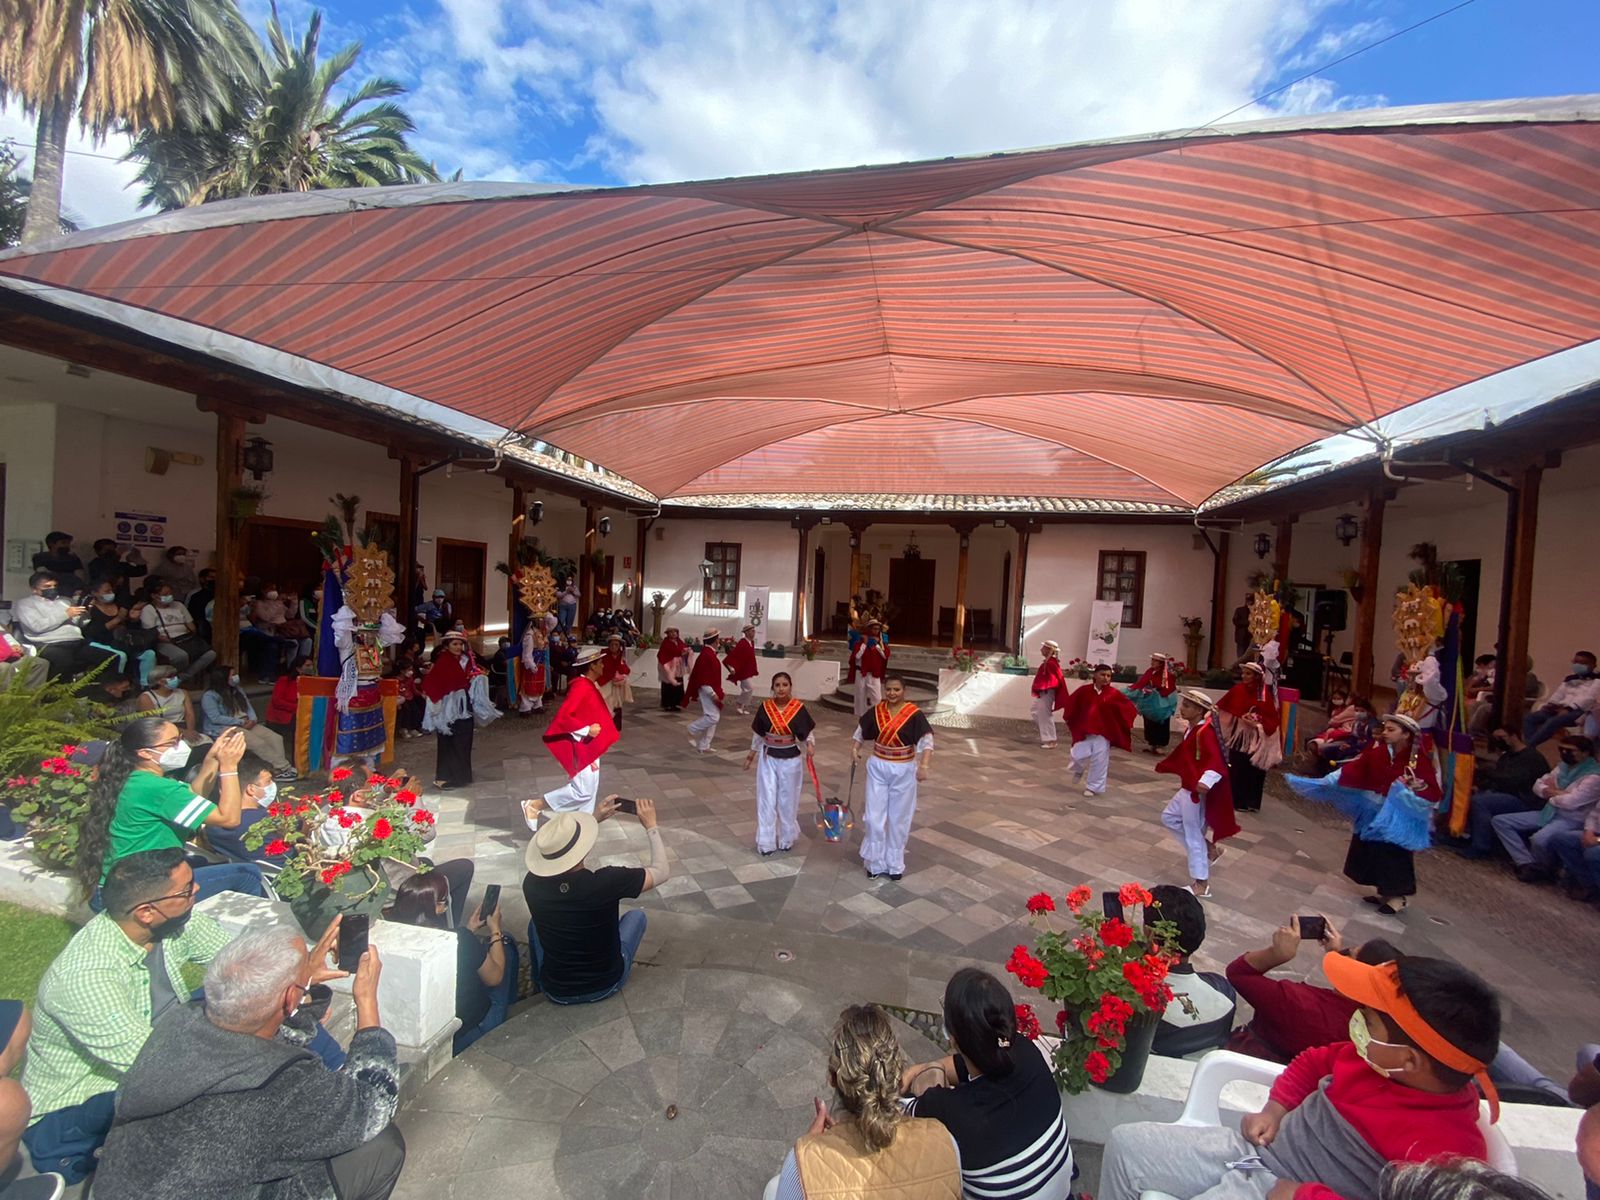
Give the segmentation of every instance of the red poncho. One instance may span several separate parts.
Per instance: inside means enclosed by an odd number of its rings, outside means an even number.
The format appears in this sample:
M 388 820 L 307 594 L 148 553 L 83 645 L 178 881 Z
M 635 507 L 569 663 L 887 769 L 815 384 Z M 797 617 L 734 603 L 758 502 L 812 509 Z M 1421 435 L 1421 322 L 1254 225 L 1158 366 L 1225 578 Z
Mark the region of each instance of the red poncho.
M 1386 795 L 1390 786 L 1411 768 L 1412 746 L 1409 741 L 1394 748 L 1396 753 L 1391 755 L 1389 746 L 1380 740 L 1370 746 L 1358 757 L 1340 768 L 1338 781 L 1342 786 L 1369 791 L 1382 798 Z M 1443 798 L 1435 764 L 1431 739 L 1424 733 L 1415 766 L 1416 782 L 1409 785 L 1419 798 L 1436 802 Z
M 1176 775 L 1182 787 L 1193 796 L 1198 796 L 1202 777 L 1207 771 L 1215 772 L 1221 777 L 1208 791 L 1205 800 L 1207 821 L 1217 842 L 1240 832 L 1234 813 L 1227 759 L 1212 719 L 1209 715 L 1202 720 L 1191 725 L 1178 745 L 1156 767 L 1157 772 Z
M 712 688 L 719 707 L 723 700 L 721 664 L 713 647 L 703 644 L 694 663 L 686 688 L 681 707 L 687 707 L 692 703 L 698 703 L 700 690 L 703 686 Z
M 859 673 L 881 679 L 885 677 L 889 658 L 889 649 L 878 642 L 865 642 L 860 648 L 856 660 Z
M 1131 727 L 1137 713 L 1132 703 L 1118 688 L 1108 685 L 1103 692 L 1097 693 L 1091 683 L 1072 691 L 1063 710 L 1064 718 L 1075 741 L 1094 735 L 1104 736 L 1112 746 L 1125 750 L 1131 750 Z
M 1053 705 L 1053 711 L 1061 711 L 1066 708 L 1069 694 L 1059 661 L 1055 656 L 1048 656 L 1040 665 L 1032 685 L 1032 694 L 1037 697 L 1047 690 L 1054 689 L 1056 693 Z
M 543 736 L 546 747 L 571 777 L 599 759 L 619 737 L 610 709 L 593 682 L 584 675 L 571 680 L 566 698 L 552 719 Z M 573 737 L 573 733 L 582 733 L 595 725 L 600 726 L 599 732 L 593 736 Z
M 609 650 L 602 654 L 601 659 L 603 665 L 601 675 L 598 682 L 601 686 L 607 685 L 619 676 L 626 676 L 631 674 L 631 669 L 626 660 L 625 651 L 621 650 L 613 652 Z
M 676 636 L 667 636 L 663 641 L 658 649 L 658 663 L 663 667 L 680 658 L 686 653 L 688 648 L 686 643 Z
M 1158 666 L 1152 666 L 1143 673 L 1133 686 L 1134 691 L 1148 689 L 1156 690 L 1163 697 L 1170 696 L 1176 687 L 1175 675 L 1169 663 Z
M 731 681 L 737 683 L 757 676 L 759 672 L 754 644 L 749 640 L 741 637 L 728 652 L 723 664 Z
M 463 667 L 458 656 L 445 654 L 435 658 L 420 686 L 421 693 L 431 702 L 440 703 L 451 693 L 467 690 L 473 677 L 483 673 L 474 656 L 467 654 L 467 667 Z
M 1280 709 L 1274 692 L 1264 681 L 1258 682 L 1246 678 L 1233 686 L 1217 704 L 1217 710 L 1236 718 L 1241 718 L 1248 712 L 1255 712 L 1259 719 L 1262 730 L 1267 734 L 1276 734 L 1280 721 Z

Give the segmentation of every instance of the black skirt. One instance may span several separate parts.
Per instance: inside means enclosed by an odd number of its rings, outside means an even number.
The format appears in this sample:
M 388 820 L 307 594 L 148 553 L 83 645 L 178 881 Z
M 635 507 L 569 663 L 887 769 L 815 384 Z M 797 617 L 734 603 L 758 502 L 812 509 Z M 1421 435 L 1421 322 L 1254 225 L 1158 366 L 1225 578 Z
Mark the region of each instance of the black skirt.
M 438 734 L 437 739 L 437 759 L 436 778 L 449 786 L 467 786 L 473 783 L 472 762 L 472 748 L 475 725 L 472 716 L 467 716 L 451 724 L 451 734 Z
M 1254 765 L 1249 754 L 1237 749 L 1230 749 L 1228 756 L 1229 774 L 1234 807 L 1236 811 L 1258 812 L 1261 808 L 1266 772 Z
M 666 711 L 675 711 L 681 709 L 685 690 L 684 685 L 663 683 L 661 687 L 661 708 Z
M 1413 853 L 1391 843 L 1368 841 L 1352 835 L 1344 867 L 1344 875 L 1357 884 L 1373 887 L 1378 894 L 1385 897 L 1408 897 L 1417 893 Z
M 1144 735 L 1147 744 L 1153 748 L 1161 748 L 1167 746 L 1170 741 L 1170 720 L 1154 720 L 1146 716 L 1143 721 Z

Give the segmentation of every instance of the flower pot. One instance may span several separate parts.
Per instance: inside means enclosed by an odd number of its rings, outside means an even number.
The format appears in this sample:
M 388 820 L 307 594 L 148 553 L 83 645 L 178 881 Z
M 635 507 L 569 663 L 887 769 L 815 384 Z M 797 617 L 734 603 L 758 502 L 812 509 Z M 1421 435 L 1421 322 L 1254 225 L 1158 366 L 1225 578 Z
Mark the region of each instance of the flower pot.
M 1026 676 L 1031 673 L 1031 669 L 1026 666 L 1005 666 L 1001 668 L 1001 672 L 1008 675 L 1022 676 Z
M 330 887 L 315 879 L 307 884 L 303 893 L 289 901 L 290 908 L 306 935 L 313 940 L 320 937 L 335 916 L 347 914 L 362 914 L 377 919 L 390 899 L 390 889 L 386 878 L 378 868 L 357 868 L 341 877 Z
M 1128 1021 L 1125 1031 L 1126 1044 L 1119 1067 L 1101 1084 L 1095 1085 L 1101 1090 L 1117 1094 L 1131 1094 L 1140 1087 L 1152 1049 L 1153 1041 L 1161 1020 L 1160 1013 L 1138 1013 Z

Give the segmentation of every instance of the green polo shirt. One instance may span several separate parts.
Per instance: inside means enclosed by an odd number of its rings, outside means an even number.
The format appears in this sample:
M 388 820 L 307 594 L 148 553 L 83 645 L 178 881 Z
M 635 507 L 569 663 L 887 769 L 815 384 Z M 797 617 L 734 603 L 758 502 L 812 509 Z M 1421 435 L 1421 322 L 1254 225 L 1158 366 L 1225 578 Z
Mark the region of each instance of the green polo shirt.
M 187 783 L 145 770 L 134 770 L 122 788 L 109 829 L 109 849 L 102 871 L 102 880 L 115 862 L 131 854 L 145 851 L 180 848 L 217 807 L 213 802 L 194 793 Z
M 80 929 L 44 974 L 37 994 L 22 1081 L 32 1103 L 32 1120 L 115 1089 L 151 1033 L 151 981 L 148 949 L 133 943 L 110 916 L 102 912 Z M 196 912 L 181 934 L 163 944 L 168 983 L 181 1003 L 191 996 L 181 974 L 185 963 L 206 964 L 231 939 L 213 918 Z

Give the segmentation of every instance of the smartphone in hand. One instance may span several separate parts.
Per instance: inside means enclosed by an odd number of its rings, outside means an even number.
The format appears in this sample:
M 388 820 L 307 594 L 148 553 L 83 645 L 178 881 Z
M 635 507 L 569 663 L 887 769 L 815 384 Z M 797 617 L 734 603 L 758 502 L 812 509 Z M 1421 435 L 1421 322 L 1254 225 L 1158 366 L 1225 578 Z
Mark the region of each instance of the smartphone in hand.
M 1321 941 L 1326 935 L 1326 919 L 1319 915 L 1303 915 L 1296 917 L 1301 940 L 1312 940 Z
M 354 974 L 368 947 L 370 918 L 364 914 L 346 914 L 341 917 L 338 934 L 337 963 L 339 970 Z
M 617 811 L 631 815 L 637 815 L 638 811 L 637 803 L 634 799 L 622 798 L 619 797 L 615 802 Z
M 497 883 L 490 883 L 486 888 L 479 910 L 481 915 L 486 918 L 495 912 L 499 906 L 502 887 Z

